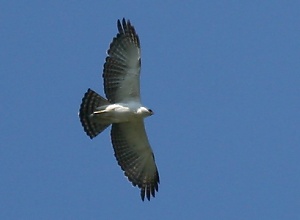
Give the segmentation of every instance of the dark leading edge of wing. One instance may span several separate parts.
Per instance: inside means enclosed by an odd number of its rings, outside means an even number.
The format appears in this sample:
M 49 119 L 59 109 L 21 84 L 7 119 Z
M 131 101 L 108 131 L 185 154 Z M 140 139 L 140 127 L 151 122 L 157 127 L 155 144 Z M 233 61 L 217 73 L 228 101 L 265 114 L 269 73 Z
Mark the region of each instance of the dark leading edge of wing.
M 140 91 L 139 84 L 139 78 L 141 62 L 140 55 L 140 43 L 139 38 L 129 20 L 126 21 L 123 17 L 122 23 L 119 19 L 117 22 L 118 31 L 119 33 L 114 37 L 109 49 L 107 52 L 108 55 L 105 62 L 104 67 L 103 73 L 104 83 L 104 88 L 107 99 L 112 103 L 122 102 L 122 101 L 134 98 L 139 100 Z

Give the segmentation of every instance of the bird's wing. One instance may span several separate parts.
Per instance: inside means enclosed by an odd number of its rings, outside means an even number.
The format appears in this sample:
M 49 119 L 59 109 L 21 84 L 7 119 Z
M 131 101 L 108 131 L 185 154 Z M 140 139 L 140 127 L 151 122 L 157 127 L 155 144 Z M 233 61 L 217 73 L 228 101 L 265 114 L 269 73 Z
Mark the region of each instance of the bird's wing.
M 123 17 L 122 23 L 120 20 L 117 21 L 118 33 L 114 38 L 107 53 L 106 61 L 105 61 L 103 73 L 104 83 L 104 88 L 107 99 L 112 103 L 123 102 L 129 102 L 131 101 L 140 102 L 140 78 L 141 58 L 141 54 L 139 38 L 129 20 L 126 21 Z
M 116 158 L 118 162 L 125 174 L 134 186 L 138 186 L 141 190 L 141 197 L 143 201 L 146 195 L 147 199 L 150 200 L 150 195 L 155 196 L 155 191 L 158 191 L 159 176 L 157 168 L 155 162 L 154 156 L 147 137 L 145 129 L 143 119 L 138 119 L 133 121 L 124 123 L 114 124 L 112 126 L 111 134 L 112 142 Z

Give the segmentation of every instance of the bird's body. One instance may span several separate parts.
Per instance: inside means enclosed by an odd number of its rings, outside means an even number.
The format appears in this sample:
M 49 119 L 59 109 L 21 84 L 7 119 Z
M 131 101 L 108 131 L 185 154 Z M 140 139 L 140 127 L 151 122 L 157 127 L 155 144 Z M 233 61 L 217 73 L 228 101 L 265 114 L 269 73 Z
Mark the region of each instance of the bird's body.
M 93 112 L 93 118 L 98 121 L 96 122 L 99 123 L 103 123 L 104 121 L 111 124 L 114 123 L 119 123 L 128 122 L 134 120 L 140 120 L 148 116 L 152 115 L 152 113 L 150 112 L 144 107 L 134 102 L 130 102 L 132 103 L 119 103 L 106 105 L 97 107 L 96 109 L 97 110 Z
M 112 125 L 111 134 L 111 138 L 116 158 L 124 173 L 134 186 L 138 186 L 141 190 L 141 197 L 144 201 L 145 195 L 149 201 L 151 195 L 155 197 L 155 191 L 158 191 L 159 176 L 155 161 L 154 156 L 147 137 L 144 125 L 144 118 L 153 115 L 152 110 L 147 108 L 141 104 L 140 91 L 140 82 L 141 54 L 139 38 L 130 22 L 123 19 L 122 22 L 118 19 L 117 26 L 119 32 L 110 45 L 104 66 L 103 74 L 104 84 L 104 89 L 107 99 L 104 98 L 89 88 L 82 100 L 79 113 L 80 120 L 86 133 L 90 138 L 94 138 L 109 126 Z

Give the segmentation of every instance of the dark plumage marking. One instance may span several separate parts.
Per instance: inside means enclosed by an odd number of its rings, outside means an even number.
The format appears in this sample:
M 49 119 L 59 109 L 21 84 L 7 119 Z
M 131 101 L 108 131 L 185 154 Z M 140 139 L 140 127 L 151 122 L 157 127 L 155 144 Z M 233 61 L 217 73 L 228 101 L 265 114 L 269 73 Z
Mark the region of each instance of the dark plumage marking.
M 109 126 L 111 124 L 101 124 L 101 122 L 96 122 L 98 121 L 93 120 L 93 113 L 96 109 L 97 107 L 110 104 L 107 100 L 102 97 L 92 90 L 88 89 L 83 98 L 82 101 L 79 112 L 79 117 L 85 132 L 91 139 L 95 137 Z

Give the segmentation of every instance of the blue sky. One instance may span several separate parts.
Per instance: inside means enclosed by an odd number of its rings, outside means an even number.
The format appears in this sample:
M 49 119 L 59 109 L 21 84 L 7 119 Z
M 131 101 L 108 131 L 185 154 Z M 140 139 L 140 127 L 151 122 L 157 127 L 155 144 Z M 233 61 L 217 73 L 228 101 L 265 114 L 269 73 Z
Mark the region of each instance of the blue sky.
M 133 1 L 85 1 L 5 1 L 0 3 L 0 49 L 1 97 L 0 118 L 1 139 L 0 156 L 0 219 L 207 219 L 211 220 L 228 219 L 234 220 L 249 219 L 300 219 L 300 137 L 299 133 L 300 117 L 300 30 L 299 1 L 179 1 L 153 1 L 149 2 Z M 139 34 L 142 47 L 142 65 L 141 86 L 143 103 L 155 111 L 155 115 L 146 119 L 146 128 L 156 159 L 161 181 L 156 198 L 149 202 L 140 200 L 139 191 L 126 180 L 114 157 L 108 130 L 92 141 L 84 133 L 78 118 L 78 111 L 82 96 L 89 87 L 103 95 L 102 67 L 109 44 L 117 32 L 116 20 L 124 17 L 129 18 Z

